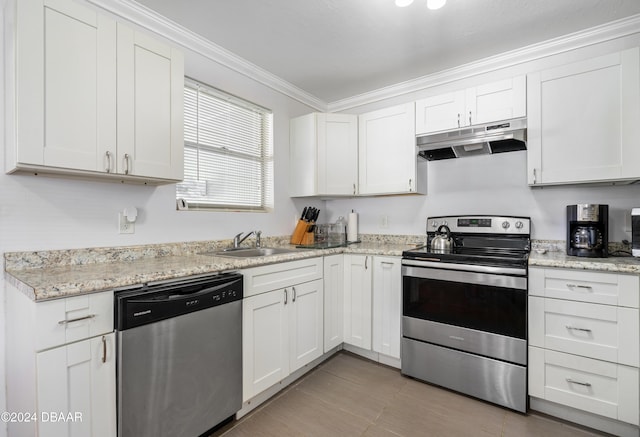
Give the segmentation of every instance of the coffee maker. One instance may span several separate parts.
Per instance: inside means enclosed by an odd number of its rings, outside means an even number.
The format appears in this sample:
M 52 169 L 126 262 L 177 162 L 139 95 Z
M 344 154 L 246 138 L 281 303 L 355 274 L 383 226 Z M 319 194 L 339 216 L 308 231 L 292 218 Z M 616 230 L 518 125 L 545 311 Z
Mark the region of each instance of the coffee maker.
M 608 205 L 590 204 L 567 205 L 567 255 L 573 256 L 601 258 L 608 256 Z

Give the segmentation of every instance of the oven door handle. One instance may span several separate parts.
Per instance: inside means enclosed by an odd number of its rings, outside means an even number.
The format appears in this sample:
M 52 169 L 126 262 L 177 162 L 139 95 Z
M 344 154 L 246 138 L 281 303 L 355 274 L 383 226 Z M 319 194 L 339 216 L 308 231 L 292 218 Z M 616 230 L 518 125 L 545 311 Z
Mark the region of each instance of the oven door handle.
M 481 273 L 510 275 L 521 276 L 526 276 L 526 268 L 517 268 L 501 267 L 478 265 L 461 264 L 441 262 L 427 261 L 407 259 L 402 259 L 402 266 L 427 267 L 441 269 L 465 271 Z

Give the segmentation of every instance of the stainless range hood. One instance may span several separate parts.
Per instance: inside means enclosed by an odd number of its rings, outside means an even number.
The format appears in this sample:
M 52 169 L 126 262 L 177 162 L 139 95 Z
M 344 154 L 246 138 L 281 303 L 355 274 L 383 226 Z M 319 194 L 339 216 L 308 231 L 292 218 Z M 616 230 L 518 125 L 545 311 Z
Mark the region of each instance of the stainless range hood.
M 518 118 L 498 122 L 423 135 L 417 137 L 418 155 L 429 161 L 479 155 L 500 153 L 512 151 L 526 150 L 526 118 Z

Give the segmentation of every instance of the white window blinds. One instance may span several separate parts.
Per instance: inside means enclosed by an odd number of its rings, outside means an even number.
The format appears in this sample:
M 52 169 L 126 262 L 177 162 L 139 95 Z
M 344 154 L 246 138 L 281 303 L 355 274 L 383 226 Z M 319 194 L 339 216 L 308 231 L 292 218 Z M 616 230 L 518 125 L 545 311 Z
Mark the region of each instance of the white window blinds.
M 266 211 L 273 207 L 273 154 L 272 113 L 263 108 L 186 78 L 184 92 L 184 135 L 185 139 L 184 172 L 184 182 L 177 184 L 177 200 L 184 199 L 189 209 L 216 209 Z

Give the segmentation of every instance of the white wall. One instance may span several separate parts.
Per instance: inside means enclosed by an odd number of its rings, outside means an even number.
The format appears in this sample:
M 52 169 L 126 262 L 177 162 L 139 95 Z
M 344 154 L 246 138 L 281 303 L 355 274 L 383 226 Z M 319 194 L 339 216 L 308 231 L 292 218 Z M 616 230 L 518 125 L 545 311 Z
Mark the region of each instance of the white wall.
M 359 214 L 359 231 L 363 233 L 388 234 L 425 234 L 426 216 L 466 214 L 500 214 L 532 217 L 532 239 L 565 240 L 566 205 L 578 203 L 603 203 L 609 205 L 609 229 L 611 242 L 631 238 L 630 231 L 624 231 L 625 215 L 629 215 L 631 208 L 640 206 L 640 185 L 589 187 L 585 186 L 528 188 L 526 178 L 526 152 L 522 151 L 433 162 L 428 162 L 428 192 L 426 196 L 417 195 L 333 200 L 326 203 L 330 221 L 355 209 Z M 382 215 L 388 216 L 388 228 L 382 228 Z

